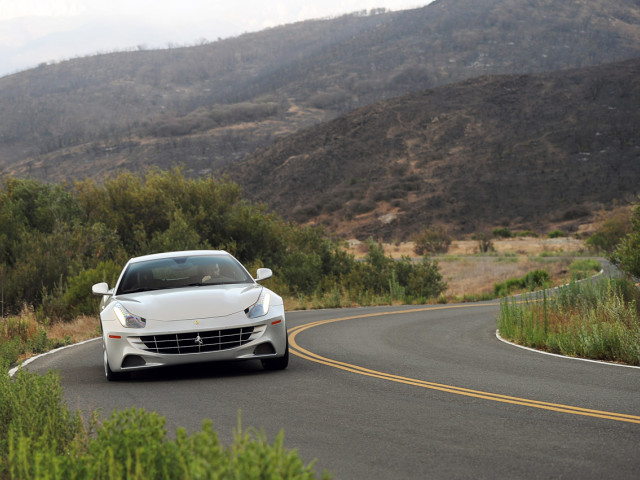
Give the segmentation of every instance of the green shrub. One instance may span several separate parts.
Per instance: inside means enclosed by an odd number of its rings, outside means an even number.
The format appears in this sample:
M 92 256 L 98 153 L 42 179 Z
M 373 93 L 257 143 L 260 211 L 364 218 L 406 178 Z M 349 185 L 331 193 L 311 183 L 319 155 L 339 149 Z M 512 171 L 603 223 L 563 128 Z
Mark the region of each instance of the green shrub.
M 31 353 L 36 354 L 43 353 L 47 351 L 52 349 L 53 342 L 48 339 L 46 330 L 44 328 L 40 328 L 33 337 L 27 340 L 26 345 L 26 350 Z
M 493 230 L 493 235 L 494 237 L 505 238 L 511 238 L 513 235 L 511 231 L 508 228 L 504 227 L 500 227 L 502 228 L 497 228 Z
M 226 248 L 243 263 L 260 263 L 273 269 L 276 274 L 292 273 L 291 291 L 314 292 L 324 277 L 340 277 L 333 267 L 351 270 L 352 266 L 333 242 L 316 229 L 296 227 L 242 199 L 239 187 L 225 179 L 218 180 L 208 177 L 192 180 L 185 179 L 180 170 L 151 171 L 145 177 L 124 173 L 99 185 L 91 180 L 76 183 L 75 188 L 53 187 L 30 180 L 7 179 L 0 183 L 0 279 L 4 295 L 4 312 L 15 313 L 26 303 L 37 310 L 39 319 L 66 320 L 78 315 L 96 312 L 96 300 L 89 291 L 92 283 L 105 280 L 112 285 L 121 267 L 132 256 L 167 250 Z M 296 260 L 313 260 L 312 267 L 306 271 L 291 271 Z M 281 275 L 285 282 L 290 277 Z
M 636 204 L 633 209 L 631 220 L 631 231 L 622 238 L 616 246 L 614 251 L 610 256 L 611 261 L 627 274 L 637 277 L 636 278 L 640 277 L 640 204 Z
M 408 269 L 408 277 L 406 283 L 406 287 L 407 294 L 415 297 L 436 298 L 447 289 L 447 285 L 439 271 L 437 263 L 431 260 L 427 257 L 423 257 L 421 261 L 416 264 L 412 263 L 410 269 Z M 405 266 L 409 260 L 404 258 Z
M 355 297 L 364 297 L 357 292 L 367 292 L 371 297 L 382 296 L 410 304 L 415 298 L 429 298 L 436 297 L 446 290 L 447 286 L 443 281 L 436 262 L 431 261 L 426 255 L 420 262 L 414 262 L 408 257 L 396 260 L 385 255 L 383 247 L 370 239 L 367 244 L 369 249 L 364 261 L 357 263 L 354 268 L 344 280 L 347 291 Z M 364 300 L 368 303 L 372 300 Z
M 525 288 L 532 290 L 536 288 L 541 287 L 547 286 L 550 282 L 550 276 L 548 272 L 544 270 L 538 269 L 528 273 L 522 278 Z
M 232 447 L 225 450 L 225 456 L 228 463 L 228 473 L 224 472 L 220 478 L 237 478 L 250 480 L 273 479 L 292 479 L 310 480 L 316 478 L 312 468 L 314 463 L 305 466 L 296 451 L 289 451 L 284 448 L 284 435 L 282 431 L 278 434 L 273 444 L 269 444 L 264 432 L 253 429 L 243 430 L 239 421 L 238 428 L 234 433 L 234 442 Z M 324 471 L 321 478 L 326 479 L 332 478 Z
M 113 288 L 123 266 L 112 260 L 106 260 L 98 263 L 95 267 L 84 270 L 75 275 L 68 278 L 66 288 L 62 296 L 62 303 L 69 313 L 68 318 L 74 318 L 80 315 L 90 315 L 95 314 L 98 310 L 99 299 L 93 296 L 88 297 L 86 292 L 91 292 L 92 285 L 101 282 L 106 282 Z M 59 313 L 58 318 L 64 318 Z
M 516 234 L 517 237 L 529 237 L 536 238 L 539 236 L 538 233 L 535 232 L 530 230 L 526 230 L 518 232 Z
M 418 255 L 427 255 L 442 254 L 447 252 L 452 241 L 451 237 L 445 229 L 440 227 L 428 227 L 413 237 L 414 245 L 414 252 Z
M 19 357 L 24 351 L 25 347 L 23 342 L 18 338 L 4 338 L 0 337 L 0 366 L 4 365 L 9 366 L 16 363 Z
M 28 478 L 32 476 L 22 475 L 22 470 L 26 468 L 40 470 L 39 459 L 45 454 L 40 450 L 46 450 L 56 455 L 63 455 L 72 442 L 82 431 L 82 423 L 78 415 L 72 415 L 66 408 L 62 401 L 62 391 L 57 374 L 52 372 L 42 376 L 37 374 L 19 370 L 12 380 L 4 369 L 0 374 L 0 439 L 0 477 Z M 22 450 L 27 450 L 22 456 L 17 453 Z
M 613 252 L 622 239 L 631 232 L 631 222 L 628 213 L 618 213 L 607 218 L 599 229 L 591 236 L 585 242 L 588 247 L 596 251 L 609 252 Z
M 513 278 L 501 283 L 494 284 L 494 292 L 495 296 L 507 296 L 517 291 L 524 290 L 531 291 L 542 287 L 546 288 L 550 283 L 550 276 L 548 272 L 544 270 L 534 270 L 519 278 Z
M 96 313 L 98 301 L 91 293 L 92 284 L 105 281 L 112 287 L 121 268 L 130 257 L 167 250 L 220 248 L 227 250 L 247 266 L 269 266 L 274 272 L 272 284 L 283 294 L 313 296 L 322 299 L 328 295 L 335 304 L 336 290 L 355 299 L 357 290 L 367 291 L 366 298 L 401 296 L 403 300 L 436 296 L 443 290 L 436 264 L 412 265 L 385 256 L 383 248 L 372 241 L 365 262 L 357 262 L 345 250 L 341 242 L 330 239 L 322 229 L 297 227 L 266 211 L 266 207 L 242 200 L 240 188 L 226 179 L 218 180 L 208 177 L 191 180 L 185 178 L 179 168 L 165 172 L 153 169 L 144 176 L 124 173 L 99 185 L 91 180 L 76 183 L 73 188 L 48 186 L 37 182 L 12 179 L 0 184 L 0 284 L 4 287 L 4 312 L 15 313 L 25 304 L 33 306 L 40 322 L 69 320 L 79 315 Z M 31 336 L 32 348 L 40 350 L 43 339 Z M 444 249 L 451 240 L 446 236 L 439 236 L 440 249 Z
M 563 231 L 559 230 L 554 230 L 548 233 L 548 238 L 559 238 L 566 237 L 566 235 Z

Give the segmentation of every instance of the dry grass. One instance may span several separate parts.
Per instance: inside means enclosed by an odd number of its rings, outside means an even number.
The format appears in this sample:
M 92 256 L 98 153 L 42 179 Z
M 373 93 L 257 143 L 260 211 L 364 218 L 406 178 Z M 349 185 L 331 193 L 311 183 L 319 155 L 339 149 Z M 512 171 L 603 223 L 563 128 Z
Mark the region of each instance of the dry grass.
M 463 297 L 467 295 L 479 295 L 493 292 L 495 283 L 500 283 L 512 278 L 519 278 L 536 269 L 546 270 L 554 281 L 555 284 L 563 283 L 568 280 L 568 267 L 573 258 L 568 257 L 542 258 L 533 258 L 523 255 L 511 256 L 496 256 L 442 257 L 438 261 L 443 278 L 448 283 L 448 288 L 444 295 L 448 298 Z
M 522 255 L 538 255 L 544 252 L 574 254 L 585 250 L 584 240 L 566 237 L 552 239 L 544 238 L 522 237 L 521 238 L 494 240 L 493 244 L 496 253 L 514 253 Z M 414 242 L 400 242 L 402 243 L 382 244 L 386 254 L 396 258 L 403 256 L 415 257 Z M 452 242 L 447 254 L 452 255 L 474 255 L 478 253 L 478 242 L 473 240 L 458 240 Z M 366 244 L 355 240 L 349 240 L 349 251 L 357 258 L 363 258 L 366 254 Z
M 100 336 L 98 317 L 85 316 L 77 318 L 69 322 L 56 322 L 47 326 L 37 321 L 33 307 L 25 306 L 17 316 L 11 316 L 4 318 L 0 318 L 0 341 L 5 341 L 14 338 L 19 338 L 24 345 L 34 341 L 42 330 L 45 329 L 47 342 L 51 344 L 72 344 Z M 23 360 L 35 354 L 28 348 L 25 353 L 20 354 L 18 359 Z
M 542 269 L 547 271 L 556 284 L 562 283 L 568 279 L 568 267 L 574 256 L 585 250 L 584 241 L 572 238 L 543 239 L 539 238 L 525 237 L 521 238 L 493 240 L 494 254 L 478 255 L 478 243 L 473 240 L 463 240 L 453 241 L 447 254 L 435 257 L 448 288 L 444 295 L 448 298 L 463 297 L 467 295 L 480 295 L 493 292 L 494 284 L 506 281 L 511 278 L 520 277 L 533 270 Z M 404 256 L 415 257 L 413 241 L 394 244 L 384 244 L 385 253 L 395 258 Z M 366 254 L 366 245 L 356 241 L 349 241 L 349 252 L 362 259 Z
M 72 343 L 76 343 L 81 341 L 100 336 L 99 323 L 99 318 L 96 316 L 83 316 L 77 318 L 70 322 L 57 322 L 47 328 L 47 337 L 54 339 L 64 339 L 68 336 Z

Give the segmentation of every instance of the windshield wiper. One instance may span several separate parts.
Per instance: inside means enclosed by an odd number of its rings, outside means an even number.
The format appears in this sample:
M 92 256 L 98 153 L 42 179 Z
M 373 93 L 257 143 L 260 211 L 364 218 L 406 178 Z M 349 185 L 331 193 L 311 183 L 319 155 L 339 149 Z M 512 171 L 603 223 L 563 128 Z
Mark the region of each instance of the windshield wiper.
M 124 291 L 120 294 L 128 294 L 144 292 L 157 290 L 154 288 L 144 287 L 140 287 L 140 288 Z
M 232 282 L 221 281 L 219 282 L 198 282 L 185 285 L 182 287 L 206 286 L 214 286 L 230 284 Z

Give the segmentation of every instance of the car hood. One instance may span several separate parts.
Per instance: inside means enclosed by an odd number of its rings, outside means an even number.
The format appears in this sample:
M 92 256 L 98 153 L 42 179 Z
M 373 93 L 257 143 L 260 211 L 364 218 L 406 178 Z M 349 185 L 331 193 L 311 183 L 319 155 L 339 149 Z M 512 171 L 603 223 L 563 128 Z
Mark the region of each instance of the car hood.
M 226 285 L 193 287 L 137 293 L 118 296 L 116 300 L 122 303 L 130 312 L 150 320 L 164 321 L 198 319 L 227 316 L 244 310 L 253 305 L 258 299 L 263 287 L 256 284 L 251 285 L 244 284 L 240 285 Z

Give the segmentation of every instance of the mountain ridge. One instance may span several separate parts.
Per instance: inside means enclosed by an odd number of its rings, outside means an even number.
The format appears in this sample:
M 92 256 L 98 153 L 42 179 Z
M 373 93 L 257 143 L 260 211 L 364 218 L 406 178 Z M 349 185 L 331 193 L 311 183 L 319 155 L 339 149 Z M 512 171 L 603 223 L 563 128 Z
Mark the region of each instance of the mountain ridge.
M 633 201 L 640 192 L 640 137 L 637 107 L 640 103 L 640 59 L 541 75 L 492 76 L 481 77 L 380 102 L 287 137 L 255 152 L 225 172 L 243 187 L 248 199 L 263 201 L 287 219 L 324 225 L 331 231 L 360 239 L 374 234 L 387 240 L 402 239 L 432 224 L 446 224 L 462 234 L 502 225 L 535 230 L 555 223 L 568 231 L 576 231 L 579 223 L 597 210 L 610 207 L 617 201 Z M 271 172 L 268 183 L 264 181 L 264 172 Z
M 301 22 L 206 44 L 166 50 L 121 52 L 71 60 L 0 78 L 0 175 L 26 176 L 47 181 L 65 181 L 90 177 L 99 181 L 123 170 L 143 172 L 149 168 L 169 168 L 180 165 L 187 176 L 215 175 L 292 134 L 334 120 L 348 124 L 350 112 L 368 105 L 454 84 L 463 89 L 469 79 L 503 75 L 541 74 L 552 71 L 580 68 L 640 57 L 640 5 L 632 0 L 568 0 L 560 3 L 547 0 L 438 0 L 424 7 L 398 12 L 377 11 L 373 14 L 351 14 L 332 19 Z M 403 200 L 411 202 L 421 184 L 408 167 L 399 164 L 387 173 L 389 184 L 412 193 Z M 387 190 L 381 187 L 376 199 L 364 197 L 341 222 L 361 221 L 361 215 L 375 210 L 372 203 L 401 201 Z M 467 124 L 461 121 L 443 134 L 442 142 L 463 140 Z M 522 147 L 499 139 L 492 143 L 492 155 L 500 156 Z M 339 209 L 334 202 L 316 212 L 318 222 L 331 226 L 330 213 Z M 434 204 L 429 207 L 452 215 L 461 213 L 435 201 L 443 196 L 433 191 Z M 286 217 L 310 222 L 311 216 L 302 210 L 294 214 L 284 211 Z M 518 102 L 513 96 L 492 92 L 496 102 Z M 573 135 L 572 143 L 591 142 L 591 134 L 581 128 L 583 141 Z M 328 165 L 337 154 L 328 148 L 323 163 Z M 400 212 L 389 208 L 381 215 L 390 220 Z M 485 128 L 485 137 L 500 135 L 483 126 L 473 124 L 474 129 Z M 375 136 L 359 139 L 385 148 Z M 460 167 L 462 173 L 473 166 L 474 155 L 465 158 L 471 167 Z M 353 227 L 362 236 L 372 227 Z M 335 138 L 343 134 L 339 127 L 329 133 Z M 591 75 L 588 70 L 580 70 L 575 75 Z M 546 128 L 544 122 L 526 128 Z M 536 124 L 536 117 L 531 113 L 529 123 Z M 574 154 L 564 148 L 559 155 Z M 411 146 L 422 141 L 417 135 Z M 434 171 L 439 160 L 431 160 Z M 348 179 L 358 184 L 359 176 Z M 623 201 L 626 191 L 617 196 Z

